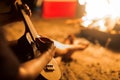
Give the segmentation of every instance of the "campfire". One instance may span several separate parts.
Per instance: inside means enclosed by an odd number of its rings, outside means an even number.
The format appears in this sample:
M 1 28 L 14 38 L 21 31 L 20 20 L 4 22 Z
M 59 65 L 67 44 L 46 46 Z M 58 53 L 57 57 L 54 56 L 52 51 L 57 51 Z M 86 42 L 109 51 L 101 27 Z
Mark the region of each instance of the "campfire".
M 119 4 L 119 0 L 98 0 L 100 1 L 96 0 L 79 0 L 79 2 L 81 5 L 85 5 L 86 8 L 85 9 L 86 13 L 85 16 L 82 17 L 83 22 L 80 24 L 83 25 L 85 27 L 90 28 L 97 29 L 101 31 L 107 32 L 111 32 L 112 34 L 116 33 L 120 33 L 118 29 L 119 29 L 120 25 L 120 10 L 117 8 L 120 6 Z
M 86 29 L 81 31 L 81 35 L 79 36 L 84 37 L 86 38 L 94 43 L 96 43 L 96 42 L 103 46 L 108 47 L 109 47 L 116 50 L 120 50 L 120 44 L 119 46 L 120 36 L 120 10 L 118 9 L 120 5 L 119 4 L 119 0 L 79 0 L 80 5 L 85 5 L 85 9 L 86 13 L 85 14 L 82 18 L 82 23 L 79 23 Z

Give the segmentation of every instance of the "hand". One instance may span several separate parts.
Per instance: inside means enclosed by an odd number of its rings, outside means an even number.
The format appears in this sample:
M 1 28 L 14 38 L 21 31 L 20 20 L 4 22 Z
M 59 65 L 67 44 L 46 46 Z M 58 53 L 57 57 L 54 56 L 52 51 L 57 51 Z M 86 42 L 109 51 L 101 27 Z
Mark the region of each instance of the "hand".
M 48 59 L 47 60 L 49 61 L 53 58 L 55 54 L 56 48 L 54 45 L 51 45 L 51 46 L 48 50 L 41 54 L 45 55 L 44 54 L 48 56 Z M 46 56 L 46 58 L 47 58 L 47 57 Z

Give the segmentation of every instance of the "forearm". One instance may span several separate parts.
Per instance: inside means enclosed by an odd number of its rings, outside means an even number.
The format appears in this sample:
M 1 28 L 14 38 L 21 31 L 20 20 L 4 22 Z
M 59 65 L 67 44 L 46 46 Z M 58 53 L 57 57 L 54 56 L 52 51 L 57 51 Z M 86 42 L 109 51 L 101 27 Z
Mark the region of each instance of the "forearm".
M 19 69 L 19 73 L 18 78 L 19 76 L 20 80 L 32 80 L 36 78 L 40 73 L 46 65 L 52 58 L 54 54 L 55 48 L 54 46 L 53 48 L 48 51 L 44 53 L 40 56 L 36 58 L 34 58 L 34 59 L 29 61 L 22 64 Z

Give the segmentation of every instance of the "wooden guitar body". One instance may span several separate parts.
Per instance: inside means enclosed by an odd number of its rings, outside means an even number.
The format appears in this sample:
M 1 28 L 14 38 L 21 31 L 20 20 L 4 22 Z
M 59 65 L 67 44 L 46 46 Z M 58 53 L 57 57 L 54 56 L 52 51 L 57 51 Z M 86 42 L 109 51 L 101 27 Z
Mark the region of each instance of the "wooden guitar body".
M 61 72 L 57 63 L 54 58 L 46 65 L 46 67 L 45 68 L 50 65 L 50 66 L 53 65 L 54 70 L 52 71 L 48 71 L 45 69 L 44 68 L 40 74 L 44 76 L 44 78 L 46 78 L 48 80 L 59 80 L 61 77 Z

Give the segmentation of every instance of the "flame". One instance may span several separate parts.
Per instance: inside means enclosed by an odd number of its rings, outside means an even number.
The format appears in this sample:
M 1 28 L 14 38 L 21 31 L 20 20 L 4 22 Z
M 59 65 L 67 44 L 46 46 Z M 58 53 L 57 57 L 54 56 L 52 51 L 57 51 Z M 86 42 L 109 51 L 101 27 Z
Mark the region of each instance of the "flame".
M 86 9 L 85 7 L 86 15 L 81 19 L 86 22 L 83 22 L 83 25 L 87 26 L 86 27 L 91 24 L 96 20 L 98 22 L 94 23 L 95 27 L 97 23 L 101 28 L 99 29 L 103 30 L 106 30 L 108 27 L 106 28 L 104 27 L 109 26 L 109 30 L 110 29 L 112 29 L 116 22 L 116 19 L 117 21 L 119 16 L 120 18 L 120 9 L 117 9 L 120 7 L 119 2 L 119 0 L 79 0 L 79 2 L 81 5 L 85 5 Z M 106 23 L 110 23 L 109 25 Z M 105 25 L 106 24 L 108 25 Z

